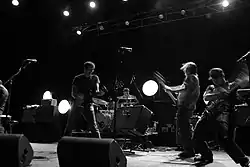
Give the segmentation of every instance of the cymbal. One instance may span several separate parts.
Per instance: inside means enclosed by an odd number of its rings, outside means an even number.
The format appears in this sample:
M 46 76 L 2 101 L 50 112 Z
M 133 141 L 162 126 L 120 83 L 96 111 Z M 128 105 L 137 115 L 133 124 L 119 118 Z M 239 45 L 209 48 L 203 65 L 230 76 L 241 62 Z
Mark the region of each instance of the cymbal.
M 116 98 L 118 98 L 119 99 L 130 100 L 137 99 L 134 97 L 129 97 L 131 96 L 128 97 L 120 96 Z
M 101 99 L 97 98 L 92 98 L 93 102 L 100 105 L 108 105 L 108 102 L 105 101 Z

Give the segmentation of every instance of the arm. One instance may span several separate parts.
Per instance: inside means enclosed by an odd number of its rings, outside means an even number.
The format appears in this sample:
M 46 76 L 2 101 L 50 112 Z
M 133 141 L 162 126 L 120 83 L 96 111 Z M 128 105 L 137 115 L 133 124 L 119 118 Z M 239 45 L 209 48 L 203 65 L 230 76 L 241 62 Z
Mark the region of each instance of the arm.
M 220 94 L 220 92 L 213 92 L 214 88 L 214 87 L 215 86 L 211 85 L 207 87 L 206 90 L 203 95 L 203 99 L 206 105 L 207 104 L 208 104 L 209 101 L 217 100 Z
M 95 92 L 96 96 L 103 96 L 105 94 L 103 90 L 102 92 L 100 89 L 100 80 L 98 76 L 96 74 L 95 77 Z
M 167 86 L 167 84 L 164 88 L 167 90 L 173 91 L 174 92 L 178 92 L 186 89 L 186 88 L 185 84 L 181 84 L 183 85 L 173 86 Z
M 182 85 L 174 86 L 166 86 L 165 89 L 168 90 L 175 92 L 178 92 L 192 87 L 192 85 L 199 84 L 198 81 L 197 77 L 194 76 L 196 75 L 188 75 L 185 79 Z
M 79 93 L 78 88 L 78 83 L 79 79 L 76 77 L 75 77 L 72 83 L 71 96 L 76 99 L 80 99 L 78 98 L 83 99 L 84 98 L 83 94 Z

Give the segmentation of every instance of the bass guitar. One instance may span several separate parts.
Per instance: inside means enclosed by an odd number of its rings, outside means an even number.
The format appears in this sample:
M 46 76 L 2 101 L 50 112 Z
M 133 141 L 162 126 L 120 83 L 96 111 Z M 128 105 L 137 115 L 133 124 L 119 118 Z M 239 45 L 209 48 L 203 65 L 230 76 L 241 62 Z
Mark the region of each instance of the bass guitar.
M 167 86 L 166 83 L 165 79 L 162 74 L 161 74 L 157 71 L 155 72 L 154 73 L 154 77 L 157 81 L 163 88 L 166 93 L 168 94 L 175 106 L 177 106 L 177 99 L 172 93 L 172 92 L 164 88 Z

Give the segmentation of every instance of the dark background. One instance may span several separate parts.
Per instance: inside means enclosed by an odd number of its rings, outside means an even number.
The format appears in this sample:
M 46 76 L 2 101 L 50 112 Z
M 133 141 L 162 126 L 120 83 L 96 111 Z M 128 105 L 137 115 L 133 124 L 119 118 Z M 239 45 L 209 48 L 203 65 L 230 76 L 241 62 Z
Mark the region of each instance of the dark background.
M 40 104 L 43 93 L 47 90 L 52 91 L 54 98 L 58 99 L 58 103 L 63 99 L 70 99 L 71 84 L 73 77 L 83 71 L 83 63 L 88 60 L 96 62 L 96 73 L 112 95 L 116 75 L 127 86 L 131 88 L 132 94 L 139 95 L 134 86 L 130 82 L 133 73 L 137 76 L 135 82 L 140 90 L 145 81 L 152 78 L 152 72 L 157 69 L 166 77 L 170 85 L 181 84 L 184 76 L 179 69 L 184 62 L 195 61 L 198 65 L 202 93 L 208 84 L 208 72 L 211 67 L 222 67 L 228 77 L 232 74 L 237 66 L 236 60 L 250 50 L 250 29 L 249 6 L 229 12 L 212 14 L 211 18 L 203 17 L 184 20 L 124 32 L 98 36 L 96 33 L 87 33 L 81 37 L 77 37 L 71 32 L 71 27 L 86 23 L 90 24 L 111 19 L 125 18 L 137 13 L 156 9 L 165 10 L 169 8 L 178 10 L 191 6 L 199 1 L 172 0 L 164 1 L 143 0 L 123 2 L 116 0 L 102 0 L 95 11 L 89 11 L 86 0 L 61 1 L 57 0 L 22 0 L 19 7 L 13 7 L 10 0 L 1 0 L 0 5 L 0 31 L 1 43 L 0 48 L 1 54 L 0 79 L 5 83 L 21 66 L 24 59 L 31 58 L 37 59 L 38 63 L 31 64 L 13 80 L 10 113 L 18 120 L 22 112 L 22 107 L 28 104 Z M 118 52 L 119 46 L 127 46 L 133 48 L 133 52 L 122 54 Z M 71 8 L 72 15 L 66 18 L 62 16 L 62 12 L 69 4 Z M 5 85 L 9 90 L 9 84 Z M 199 105 L 203 103 L 200 99 Z

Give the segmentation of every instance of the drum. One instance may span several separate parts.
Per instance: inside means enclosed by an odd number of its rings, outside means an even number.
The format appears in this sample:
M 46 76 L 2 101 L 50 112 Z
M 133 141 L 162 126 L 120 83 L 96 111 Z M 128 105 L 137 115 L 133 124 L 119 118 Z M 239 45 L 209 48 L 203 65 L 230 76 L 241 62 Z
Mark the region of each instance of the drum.
M 239 126 L 250 126 L 250 107 L 246 104 L 242 104 L 240 105 L 236 105 L 235 107 L 234 118 L 233 116 L 236 125 Z
M 101 133 L 110 132 L 112 131 L 111 126 L 111 125 L 113 118 L 114 114 L 114 110 L 98 110 L 100 111 L 96 112 L 96 119 L 98 127 Z

